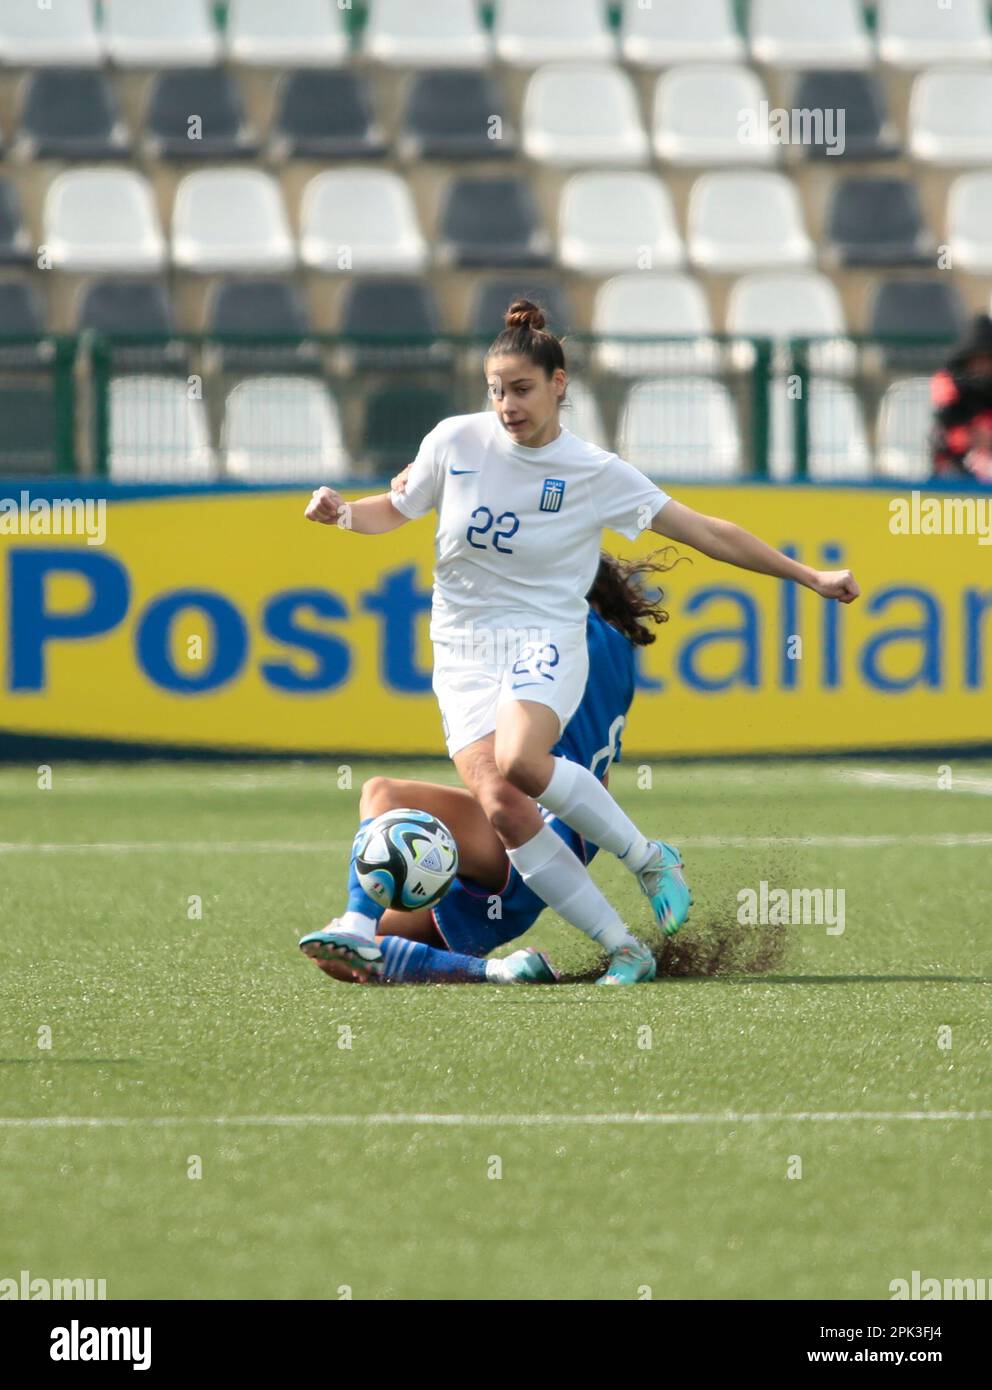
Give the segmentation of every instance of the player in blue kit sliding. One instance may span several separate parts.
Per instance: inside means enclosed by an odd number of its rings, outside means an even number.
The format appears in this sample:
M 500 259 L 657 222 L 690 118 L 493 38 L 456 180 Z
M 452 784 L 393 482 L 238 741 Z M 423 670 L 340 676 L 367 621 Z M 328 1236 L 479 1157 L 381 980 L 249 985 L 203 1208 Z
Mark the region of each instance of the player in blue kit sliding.
M 331 976 L 344 981 L 546 983 L 557 977 L 543 954 L 523 950 L 493 961 L 483 958 L 496 947 L 520 938 L 534 923 L 546 905 L 522 880 L 474 797 L 463 789 L 377 776 L 364 783 L 360 807 L 361 825 L 387 810 L 406 806 L 431 812 L 447 824 L 458 843 L 460 870 L 446 896 L 432 909 L 409 914 L 382 908 L 363 891 L 351 860 L 347 911 L 323 930 L 303 937 L 300 948 Z M 660 594 L 651 598 L 640 585 L 644 577 L 668 567 L 650 561 L 622 562 L 604 551 L 588 601 L 587 637 L 589 676 L 583 697 L 554 752 L 585 767 L 606 784 L 610 763 L 620 757 L 622 732 L 634 692 L 635 648 L 657 640 L 642 620 L 665 621 Z M 584 865 L 590 863 L 598 848 L 541 807 L 542 818 Z M 680 871 L 678 878 L 681 895 L 679 924 L 692 900 Z

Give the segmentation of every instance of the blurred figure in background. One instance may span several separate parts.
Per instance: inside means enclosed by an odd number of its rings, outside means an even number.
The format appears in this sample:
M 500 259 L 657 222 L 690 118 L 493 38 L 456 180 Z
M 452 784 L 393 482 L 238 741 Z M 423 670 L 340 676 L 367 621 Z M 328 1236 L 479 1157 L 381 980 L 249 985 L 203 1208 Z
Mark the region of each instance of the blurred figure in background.
M 946 366 L 933 375 L 931 389 L 934 413 L 931 441 L 934 481 L 969 480 L 992 486 L 992 319 L 984 313 L 975 317 L 966 335 L 955 349 Z

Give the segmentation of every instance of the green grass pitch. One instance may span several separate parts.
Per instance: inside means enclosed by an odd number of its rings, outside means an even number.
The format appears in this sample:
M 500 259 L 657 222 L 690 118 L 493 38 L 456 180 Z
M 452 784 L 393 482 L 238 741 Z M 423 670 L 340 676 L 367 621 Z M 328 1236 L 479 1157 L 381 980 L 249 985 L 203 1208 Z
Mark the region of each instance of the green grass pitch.
M 653 787 L 638 787 L 635 766 L 614 768 L 610 786 L 644 829 L 682 844 L 697 905 L 657 984 L 633 988 L 448 986 L 372 989 L 331 983 L 296 951 L 296 939 L 339 909 L 362 776 L 391 769 L 357 765 L 348 791 L 331 765 L 54 765 L 52 789 L 41 790 L 33 766 L 0 769 L 0 1277 L 105 1278 L 108 1298 L 591 1298 L 887 1298 L 894 1279 L 992 1276 L 988 870 L 992 840 L 992 767 L 955 762 L 951 789 L 938 789 L 936 759 L 885 765 L 895 781 L 866 782 L 861 763 L 652 765 Z M 764 880 L 773 887 L 844 889 L 846 927 L 739 925 L 738 892 Z M 598 966 L 591 944 L 549 913 L 528 938 L 575 977 Z M 600 855 L 592 872 L 638 932 L 651 935 L 644 902 L 622 867 Z M 455 780 L 446 762 L 392 768 L 396 775 Z

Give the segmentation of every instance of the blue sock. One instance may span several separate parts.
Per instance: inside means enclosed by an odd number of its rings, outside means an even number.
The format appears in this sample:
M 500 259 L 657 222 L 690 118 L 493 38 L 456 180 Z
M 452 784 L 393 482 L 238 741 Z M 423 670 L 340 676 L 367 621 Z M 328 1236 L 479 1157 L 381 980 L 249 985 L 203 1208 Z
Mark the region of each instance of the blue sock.
M 486 978 L 486 962 L 484 958 L 478 958 L 438 949 L 397 936 L 386 936 L 381 941 L 383 972 L 379 979 L 386 983 L 451 983 L 484 982 Z
M 374 817 L 367 817 L 360 821 L 359 829 L 352 847 L 349 870 L 347 910 L 357 912 L 378 922 L 386 909 L 365 892 L 359 881 L 355 864 L 355 856 L 358 836 Z

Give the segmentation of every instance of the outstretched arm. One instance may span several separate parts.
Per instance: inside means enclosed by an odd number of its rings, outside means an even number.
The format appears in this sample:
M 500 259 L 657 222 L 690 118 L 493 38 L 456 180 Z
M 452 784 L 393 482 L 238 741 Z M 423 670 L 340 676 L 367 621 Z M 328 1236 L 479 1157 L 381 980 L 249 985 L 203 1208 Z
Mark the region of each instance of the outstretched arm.
M 751 571 L 797 582 L 826 598 L 834 598 L 844 603 L 851 603 L 860 595 L 860 589 L 850 570 L 817 571 L 790 558 L 732 522 L 699 513 L 673 499 L 665 503 L 655 515 L 651 529 L 659 534 L 691 546 L 709 557 Z
M 329 525 L 336 525 L 345 530 L 350 530 L 360 534 L 381 534 L 396 529 L 409 519 L 393 506 L 388 493 L 360 499 L 353 503 L 346 503 L 335 490 L 325 486 L 315 490 L 305 512 L 307 520 Z

